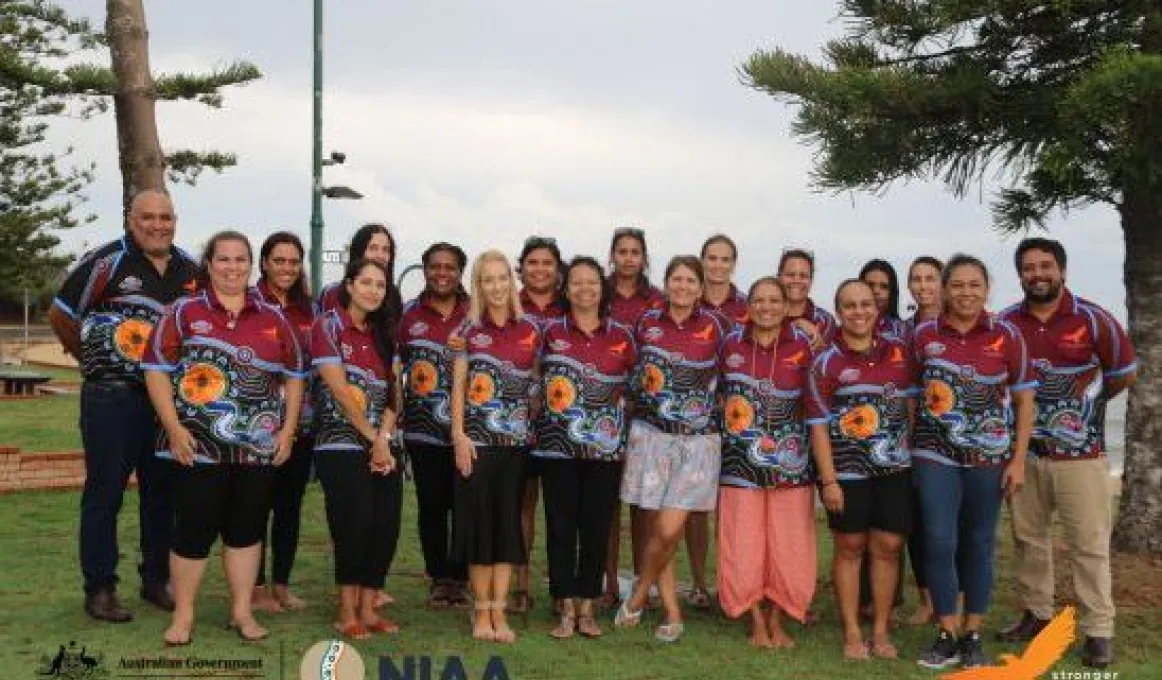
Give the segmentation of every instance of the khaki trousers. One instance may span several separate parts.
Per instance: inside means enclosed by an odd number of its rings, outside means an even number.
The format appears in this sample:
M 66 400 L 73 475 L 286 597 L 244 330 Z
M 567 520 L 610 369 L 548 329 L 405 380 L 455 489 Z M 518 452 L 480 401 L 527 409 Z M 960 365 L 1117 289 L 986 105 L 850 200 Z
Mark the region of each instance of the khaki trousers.
M 1011 502 L 1016 561 L 1018 598 L 1023 606 L 1040 619 L 1050 619 L 1054 612 L 1053 519 L 1055 510 L 1064 528 L 1074 587 L 1081 615 L 1079 629 L 1084 636 L 1113 638 L 1115 609 L 1112 597 L 1110 562 L 1110 543 L 1112 520 L 1108 459 L 1058 460 L 1030 457 L 1026 463 L 1025 487 Z

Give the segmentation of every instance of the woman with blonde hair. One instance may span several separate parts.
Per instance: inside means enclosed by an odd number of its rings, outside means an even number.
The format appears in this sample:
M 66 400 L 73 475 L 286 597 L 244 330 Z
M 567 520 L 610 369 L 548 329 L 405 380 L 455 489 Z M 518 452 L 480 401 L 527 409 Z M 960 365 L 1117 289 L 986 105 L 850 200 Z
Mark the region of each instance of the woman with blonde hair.
M 526 560 L 520 524 L 522 457 L 530 441 L 529 421 L 542 333 L 537 325 L 523 316 L 511 265 L 501 252 L 489 249 L 477 258 L 470 273 L 471 303 L 467 320 L 449 339 L 449 347 L 455 353 L 451 408 L 451 430 L 459 478 L 456 485 L 453 557 L 467 563 L 474 600 L 473 638 L 511 644 L 517 637 L 506 621 L 505 608 L 514 568 Z

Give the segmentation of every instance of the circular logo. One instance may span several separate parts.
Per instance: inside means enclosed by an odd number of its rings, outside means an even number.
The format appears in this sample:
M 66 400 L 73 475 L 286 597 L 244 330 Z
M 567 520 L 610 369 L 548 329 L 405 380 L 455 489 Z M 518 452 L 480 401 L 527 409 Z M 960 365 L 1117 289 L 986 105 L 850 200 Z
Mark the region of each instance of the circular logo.
M 300 668 L 300 680 L 365 680 L 365 669 L 363 661 L 355 647 L 337 640 L 329 640 L 316 643 L 305 653 Z

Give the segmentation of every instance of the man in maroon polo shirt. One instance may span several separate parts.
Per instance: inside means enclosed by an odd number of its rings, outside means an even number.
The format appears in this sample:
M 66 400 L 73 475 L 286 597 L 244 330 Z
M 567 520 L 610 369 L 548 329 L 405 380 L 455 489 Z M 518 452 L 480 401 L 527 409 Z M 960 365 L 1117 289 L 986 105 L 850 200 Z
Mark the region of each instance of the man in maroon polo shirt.
M 1026 470 L 1026 485 L 1012 500 L 1013 531 L 1016 544 L 1018 595 L 1024 610 L 1021 620 L 997 634 L 1000 641 L 1030 641 L 1048 622 L 1053 613 L 1054 582 L 1052 556 L 1054 510 L 1065 527 L 1075 592 L 1081 605 L 1080 631 L 1086 636 L 1082 660 L 1086 665 L 1101 668 L 1113 663 L 1114 604 L 1112 599 L 1109 551 L 1112 518 L 1108 460 L 1106 456 L 1104 424 L 1106 403 L 1136 380 L 1137 361 L 1125 331 L 1105 309 L 1073 295 L 1065 285 L 1066 253 L 1059 241 L 1031 237 L 1019 243 L 1014 260 L 1026 299 L 1002 312 L 1002 317 L 1016 326 L 1023 335 L 1040 383 L 1036 392 L 1037 413 Z
M 172 491 L 168 466 L 153 457 L 156 432 L 155 414 L 144 387 L 140 364 L 151 333 L 167 305 L 194 290 L 198 264 L 173 244 L 177 220 L 170 198 L 159 191 L 144 191 L 132 199 L 124 235 L 87 253 L 68 274 L 49 312 L 49 322 L 65 350 L 78 360 L 84 380 L 81 393 L 80 426 L 85 455 L 86 479 L 80 505 L 79 556 L 83 576 L 86 614 L 99 621 L 130 622 L 133 614 L 122 606 L 116 594 L 118 561 L 117 518 L 129 477 L 136 471 L 140 500 L 141 598 L 169 612 L 175 606 L 168 588 L 170 551 L 173 529 Z

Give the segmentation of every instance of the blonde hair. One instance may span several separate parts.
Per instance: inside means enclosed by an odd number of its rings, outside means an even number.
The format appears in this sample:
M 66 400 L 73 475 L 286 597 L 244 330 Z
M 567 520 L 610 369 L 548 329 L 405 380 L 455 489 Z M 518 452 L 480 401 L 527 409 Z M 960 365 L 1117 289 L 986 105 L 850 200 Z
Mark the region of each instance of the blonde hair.
M 495 262 L 503 264 L 508 273 L 510 284 L 509 314 L 515 319 L 523 314 L 522 310 L 514 271 L 508 259 L 500 250 L 490 249 L 480 254 L 473 262 L 470 278 L 470 290 L 471 300 L 468 315 L 470 320 L 474 323 L 480 323 L 485 309 L 485 305 L 481 282 L 484 264 Z

